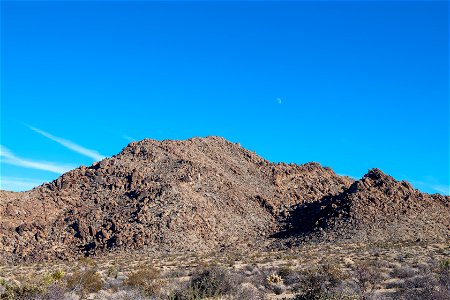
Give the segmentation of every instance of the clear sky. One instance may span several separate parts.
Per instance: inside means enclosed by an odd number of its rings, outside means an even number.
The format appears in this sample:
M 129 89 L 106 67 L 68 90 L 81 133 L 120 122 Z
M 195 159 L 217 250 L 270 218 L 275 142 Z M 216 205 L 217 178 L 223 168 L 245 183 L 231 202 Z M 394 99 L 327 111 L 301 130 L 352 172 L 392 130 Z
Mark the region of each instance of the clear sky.
M 269 160 L 299 163 L 314 161 L 333 168 L 337 173 L 359 178 L 374 166 L 399 179 L 409 180 L 415 187 L 427 192 L 449 194 L 449 2 L 360 2 L 16 2 L 1 1 L 1 189 L 23 190 L 57 178 L 61 172 L 117 153 L 131 141 L 145 138 L 162 139 L 184 139 L 196 136 L 218 135 L 242 145 Z

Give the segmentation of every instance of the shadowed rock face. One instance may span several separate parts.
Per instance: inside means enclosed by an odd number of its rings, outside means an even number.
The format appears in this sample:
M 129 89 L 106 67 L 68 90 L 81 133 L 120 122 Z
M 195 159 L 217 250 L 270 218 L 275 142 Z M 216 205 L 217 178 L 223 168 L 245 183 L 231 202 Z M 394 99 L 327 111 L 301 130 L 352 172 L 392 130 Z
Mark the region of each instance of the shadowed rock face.
M 177 141 L 157 141 L 148 139 L 130 144 L 119 154 L 88 167 L 80 167 L 65 174 L 56 180 L 27 192 L 17 193 L 0 191 L 0 253 L 5 258 L 16 257 L 21 259 L 40 260 L 59 258 L 72 258 L 82 255 L 98 255 L 105 252 L 140 250 L 150 252 L 171 252 L 252 249 L 262 249 L 274 245 L 272 236 L 278 232 L 287 232 L 289 237 L 313 235 L 318 231 L 327 230 L 338 238 L 355 229 L 371 234 L 378 222 L 401 224 L 408 222 L 410 228 L 423 228 L 434 232 L 434 236 L 442 238 L 449 225 L 444 219 L 449 214 L 448 197 L 422 194 L 404 182 L 399 183 L 377 170 L 372 170 L 361 180 L 354 182 L 349 178 L 336 175 L 332 170 L 315 163 L 300 165 L 274 164 L 235 144 L 218 137 L 208 137 Z M 421 219 L 407 219 L 417 212 L 426 212 Z M 320 207 L 305 214 L 308 209 L 299 214 L 300 207 Z M 386 232 L 385 227 L 380 227 L 379 232 Z
M 298 236 L 304 239 L 335 241 L 341 239 L 356 241 L 405 241 L 430 240 L 448 241 L 450 237 L 450 197 L 445 197 L 437 194 L 429 195 L 418 191 L 405 181 L 397 181 L 377 169 L 372 169 L 361 179 L 355 182 L 344 192 L 330 196 L 326 196 L 319 201 L 308 204 L 301 204 L 296 206 L 288 220 L 286 230 L 279 233 L 282 237 Z

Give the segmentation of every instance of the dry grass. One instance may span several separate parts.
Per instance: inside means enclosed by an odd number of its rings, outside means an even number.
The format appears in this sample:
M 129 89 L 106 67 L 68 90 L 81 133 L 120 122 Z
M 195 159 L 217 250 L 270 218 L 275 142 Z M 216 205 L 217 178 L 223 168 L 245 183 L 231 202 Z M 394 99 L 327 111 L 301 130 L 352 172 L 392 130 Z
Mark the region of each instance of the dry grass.
M 4 264 L 0 266 L 0 299 L 166 299 L 171 300 L 212 298 L 217 299 L 292 299 L 300 300 L 318 299 L 432 299 L 441 300 L 450 298 L 450 249 L 448 244 L 382 244 L 346 244 L 309 245 L 295 251 L 256 253 L 226 253 L 165 255 L 159 257 L 142 254 L 124 254 L 100 258 L 83 258 L 77 261 L 18 264 Z

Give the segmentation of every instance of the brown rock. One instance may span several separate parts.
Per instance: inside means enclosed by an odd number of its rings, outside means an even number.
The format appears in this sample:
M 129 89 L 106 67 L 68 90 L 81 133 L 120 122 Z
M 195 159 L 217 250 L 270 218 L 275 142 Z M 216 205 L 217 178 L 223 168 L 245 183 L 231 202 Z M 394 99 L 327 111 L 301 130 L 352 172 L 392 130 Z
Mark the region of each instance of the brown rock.
M 382 224 L 380 239 L 387 239 L 387 232 L 394 227 L 402 238 L 411 238 L 411 228 L 416 228 L 423 239 L 426 235 L 441 237 L 449 232 L 450 209 L 448 197 L 423 194 L 374 168 L 362 180 L 356 182 L 316 163 L 300 165 L 271 163 L 238 145 L 217 137 L 208 137 L 177 141 L 157 141 L 148 139 L 131 143 L 117 155 L 87 167 L 81 167 L 69 172 L 52 182 L 23 193 L 0 191 L 0 258 L 7 259 L 15 254 L 24 259 L 44 260 L 55 258 L 74 258 L 80 255 L 100 255 L 105 252 L 126 250 L 169 251 L 177 252 L 246 249 L 249 244 L 261 248 L 277 247 L 295 236 L 280 239 L 272 238 L 287 229 L 302 230 L 302 234 L 313 240 L 315 232 L 321 232 L 329 238 L 349 237 L 353 240 L 358 238 L 359 234 L 351 235 L 355 230 L 370 236 L 374 224 Z M 406 196 L 410 205 L 404 205 Z

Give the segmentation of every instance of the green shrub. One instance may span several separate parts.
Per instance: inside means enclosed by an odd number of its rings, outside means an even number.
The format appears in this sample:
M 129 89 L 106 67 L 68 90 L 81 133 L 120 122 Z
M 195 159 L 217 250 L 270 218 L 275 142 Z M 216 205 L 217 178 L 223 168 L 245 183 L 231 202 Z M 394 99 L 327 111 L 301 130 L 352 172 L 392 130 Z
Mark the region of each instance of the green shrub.
M 117 279 L 119 272 L 119 271 L 116 267 L 112 266 L 110 266 L 107 271 L 107 276 L 111 278 L 115 278 Z
M 64 276 L 65 275 L 63 271 L 59 270 L 52 273 L 47 276 L 42 280 L 42 284 L 43 284 L 48 286 L 56 282 L 58 282 L 62 280 Z
M 39 295 L 45 291 L 43 287 L 33 284 L 26 284 L 18 285 L 4 281 L 0 284 L 5 288 L 0 296 L 0 299 L 4 300 L 25 299 L 33 298 Z

